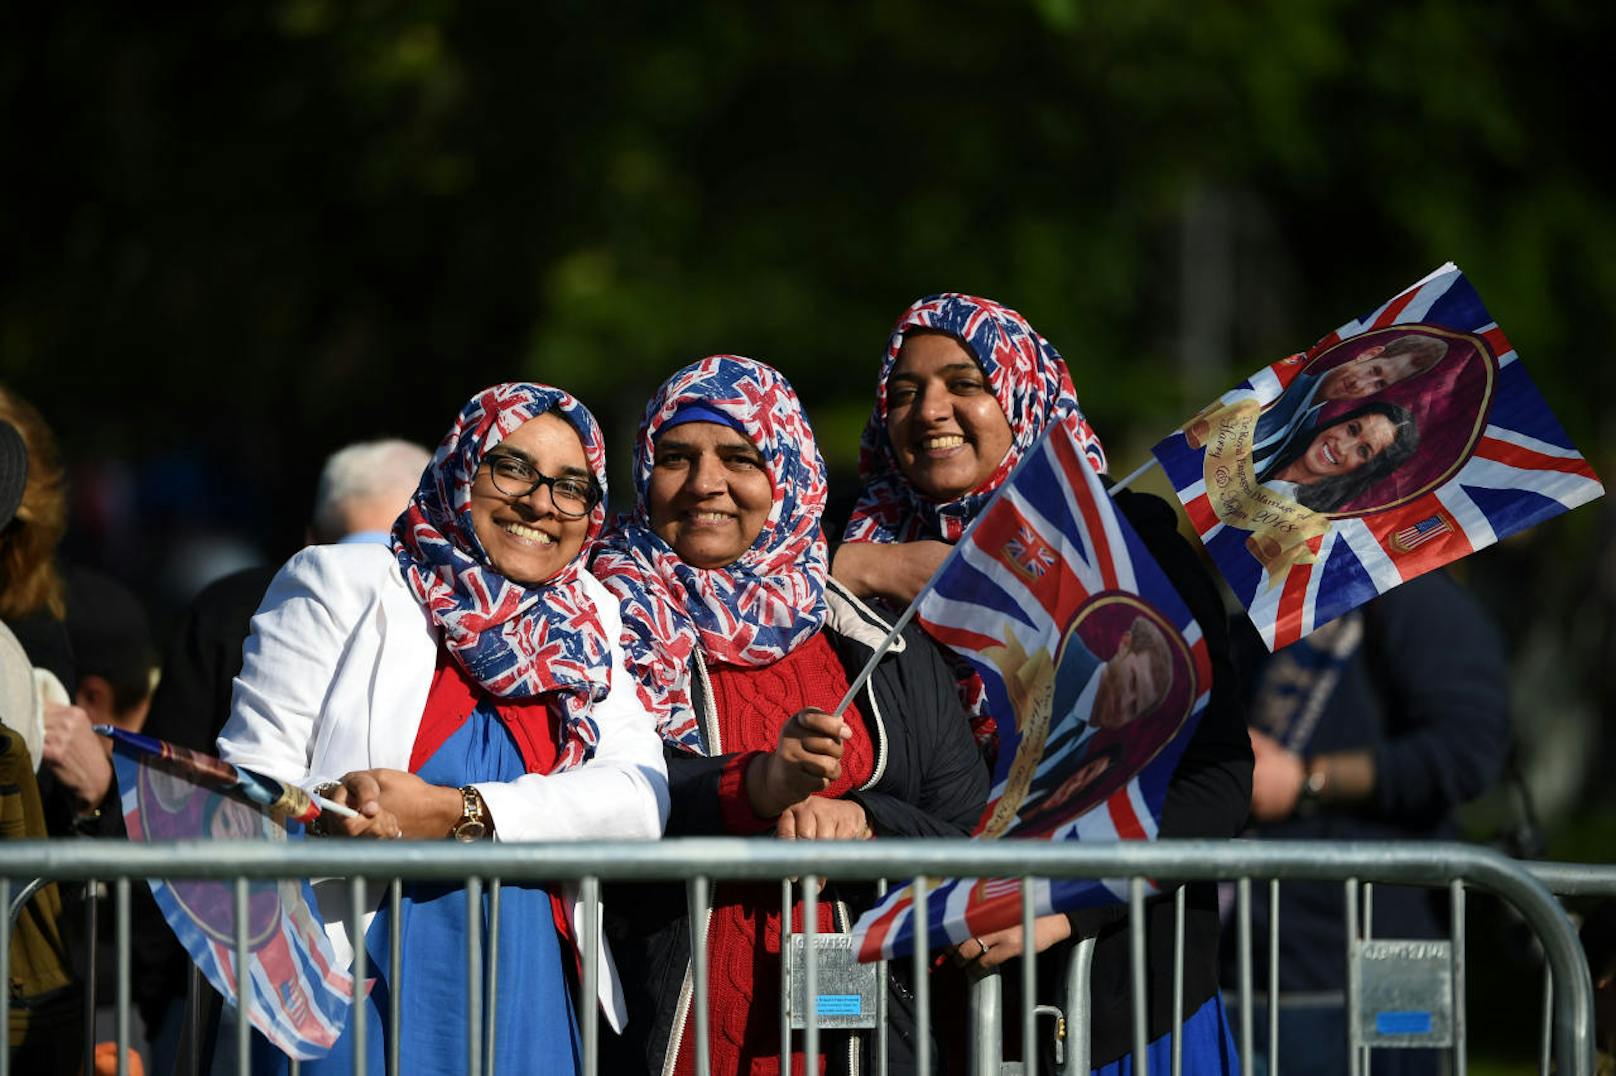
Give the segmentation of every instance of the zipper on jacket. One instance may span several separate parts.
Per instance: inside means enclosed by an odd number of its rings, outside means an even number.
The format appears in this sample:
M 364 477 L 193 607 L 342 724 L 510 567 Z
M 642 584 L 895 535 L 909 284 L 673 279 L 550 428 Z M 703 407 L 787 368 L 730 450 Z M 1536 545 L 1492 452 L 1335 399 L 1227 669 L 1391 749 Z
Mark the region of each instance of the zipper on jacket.
M 684 1027 L 690 1016 L 693 1000 L 694 960 L 687 961 L 687 966 L 676 1011 L 674 1023 L 662 1070 L 663 1076 L 672 1076 L 677 1066 L 677 1059 L 682 1043 Z M 707 938 L 713 911 L 710 905 L 704 915 L 702 937 Z

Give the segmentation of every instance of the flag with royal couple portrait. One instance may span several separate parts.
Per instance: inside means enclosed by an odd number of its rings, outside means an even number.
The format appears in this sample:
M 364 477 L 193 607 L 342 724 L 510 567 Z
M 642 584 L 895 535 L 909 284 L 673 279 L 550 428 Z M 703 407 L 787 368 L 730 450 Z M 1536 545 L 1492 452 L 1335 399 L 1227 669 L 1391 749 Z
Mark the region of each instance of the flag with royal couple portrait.
M 334 955 L 308 879 L 248 881 L 246 888 L 246 986 L 238 991 L 235 883 L 229 881 L 175 878 L 149 880 L 156 903 L 179 942 L 215 990 L 233 1006 L 244 993 L 250 1024 L 289 1057 L 307 1060 L 325 1057 L 343 1030 L 353 1001 L 352 969 Z M 127 834 L 131 840 L 144 842 L 207 839 L 288 841 L 302 838 L 305 824 L 320 816 L 321 808 L 302 790 L 206 754 L 110 726 L 97 726 L 97 731 L 113 741 L 113 757 Z
M 1396 585 L 1600 496 L 1604 489 L 1534 386 L 1516 353 L 1464 275 L 1450 262 L 1358 320 L 1350 321 L 1305 351 L 1268 366 L 1219 398 L 1153 449 L 1201 540 L 1268 646 L 1279 650 Z
M 956 546 L 916 602 L 916 618 L 930 635 L 966 659 L 982 679 L 988 712 L 996 717 L 999 744 L 993 785 L 975 837 L 1097 841 L 1154 838 L 1169 779 L 1210 696 L 1211 664 L 1200 628 L 1126 520 L 1120 516 L 1068 428 L 1056 422 L 1033 448 Z M 939 947 L 1021 922 L 1021 880 L 964 878 L 931 885 L 925 905 L 929 945 Z M 863 961 L 901 955 L 914 945 L 916 920 L 912 885 L 896 888 L 855 924 L 853 945 Z M 1088 879 L 1032 880 L 1038 914 L 1125 900 L 1126 883 Z

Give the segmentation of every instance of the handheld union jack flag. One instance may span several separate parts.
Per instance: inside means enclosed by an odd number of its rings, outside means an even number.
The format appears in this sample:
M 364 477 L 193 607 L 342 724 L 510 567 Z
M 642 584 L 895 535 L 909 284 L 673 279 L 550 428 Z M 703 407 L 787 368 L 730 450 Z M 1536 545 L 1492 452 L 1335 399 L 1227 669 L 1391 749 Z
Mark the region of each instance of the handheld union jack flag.
M 998 716 L 1000 747 L 991 794 L 976 836 L 1068 840 L 1148 839 L 1154 837 L 1168 781 L 1209 697 L 1212 668 L 1199 627 L 1127 522 L 1116 511 L 1068 427 L 1056 423 L 1028 452 L 1014 474 L 972 525 L 916 602 L 919 623 L 970 663 L 984 684 L 989 712 Z M 940 946 L 1020 922 L 1020 881 L 1016 879 L 954 879 L 936 886 L 928 895 L 929 943 Z M 863 960 L 898 955 L 913 946 L 911 886 L 896 889 L 855 924 L 854 944 Z M 1038 914 L 1126 899 L 1124 890 L 1100 880 L 1034 880 Z
M 1242 382 L 1153 449 L 1203 543 L 1270 648 L 1282 648 L 1392 587 L 1602 495 L 1604 488 L 1533 386 L 1515 352 L 1461 272 L 1450 262 L 1358 321 L 1350 321 L 1306 351 L 1275 363 Z
M 226 881 L 152 879 L 149 883 L 158 906 L 182 946 L 215 989 L 232 1005 L 243 992 L 250 1023 L 288 1056 L 306 1060 L 325 1057 L 342 1032 L 353 995 L 352 971 L 336 961 L 308 880 L 250 881 L 247 904 L 248 957 L 246 990 L 238 992 L 234 884 Z M 114 740 L 114 762 L 128 837 L 137 841 L 197 839 L 301 839 L 304 827 L 297 814 L 317 815 L 319 811 L 301 791 L 208 756 L 163 741 L 105 728 L 98 729 Z

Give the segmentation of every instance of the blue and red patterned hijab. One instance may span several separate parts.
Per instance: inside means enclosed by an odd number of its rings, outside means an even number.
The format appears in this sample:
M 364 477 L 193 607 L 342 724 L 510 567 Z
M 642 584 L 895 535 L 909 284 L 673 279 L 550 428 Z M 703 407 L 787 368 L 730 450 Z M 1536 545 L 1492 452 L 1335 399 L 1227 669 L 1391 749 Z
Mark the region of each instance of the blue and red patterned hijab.
M 604 497 L 590 514 L 582 553 L 553 578 L 531 588 L 507 579 L 493 569 L 476 534 L 470 512 L 471 488 L 484 455 L 527 421 L 553 410 L 573 427 L 582 442 L 589 470 L 604 492 L 607 480 L 603 439 L 595 419 L 579 401 L 560 389 L 528 383 L 506 383 L 484 390 L 467 403 L 438 448 L 406 510 L 393 527 L 393 549 L 408 585 L 443 634 L 444 647 L 474 681 L 498 700 L 516 702 L 555 692 L 565 721 L 556 769 L 574 768 L 593 756 L 599 729 L 589 713 L 592 704 L 607 695 L 611 666 L 610 645 L 581 577 L 586 553 L 604 526 Z
M 716 355 L 685 367 L 663 384 L 648 405 L 636 440 L 634 464 L 637 503 L 633 513 L 619 518 L 600 543 L 591 571 L 621 599 L 627 660 L 638 679 L 642 699 L 655 715 L 664 741 L 696 752 L 701 746 L 689 685 L 690 658 L 698 645 L 708 661 L 760 668 L 779 660 L 816 634 L 824 622 L 827 548 L 819 523 L 827 496 L 826 470 L 799 399 L 783 375 L 761 362 L 733 355 Z M 678 416 L 697 406 L 726 418 L 758 448 L 773 489 L 773 507 L 752 546 L 730 565 L 705 570 L 686 563 L 651 529 L 647 499 L 657 437 Z
M 944 293 L 919 300 L 904 313 L 890 335 L 878 378 L 875 406 L 862 436 L 860 454 L 861 493 L 844 534 L 844 541 L 899 542 L 928 539 L 956 542 L 1052 420 L 1067 423 L 1096 471 L 1105 472 L 1106 460 L 1101 443 L 1082 415 L 1069 372 L 1063 358 L 1019 313 L 990 300 L 956 293 Z M 958 340 L 981 366 L 1008 421 L 1013 443 L 994 473 L 977 488 L 950 502 L 936 502 L 913 488 L 899 468 L 887 430 L 887 386 L 907 332 L 924 329 L 944 333 Z

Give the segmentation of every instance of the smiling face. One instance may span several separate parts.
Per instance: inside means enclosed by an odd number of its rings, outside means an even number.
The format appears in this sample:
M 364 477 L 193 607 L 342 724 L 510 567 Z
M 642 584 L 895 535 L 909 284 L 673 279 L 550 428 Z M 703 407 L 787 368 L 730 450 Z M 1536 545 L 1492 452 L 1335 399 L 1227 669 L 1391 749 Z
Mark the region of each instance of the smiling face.
M 986 376 L 967 350 L 955 338 L 935 333 L 912 333 L 905 338 L 887 385 L 887 430 L 899 468 L 913 487 L 936 501 L 952 501 L 978 487 L 991 477 L 1012 446 L 1012 430 Z
M 1326 400 L 1348 400 L 1365 398 L 1406 379 L 1417 372 L 1415 355 L 1411 353 L 1388 355 L 1382 354 L 1386 349 L 1378 345 L 1367 349 L 1357 357 L 1329 372 L 1320 386 L 1320 396 Z
M 717 423 L 690 422 L 667 428 L 657 440 L 646 496 L 651 528 L 687 563 L 700 568 L 718 568 L 732 563 L 751 548 L 768 519 L 773 503 L 773 487 L 759 450 L 738 431 Z
M 1367 465 L 1391 445 L 1396 435 L 1395 426 L 1387 416 L 1370 413 L 1334 425 L 1317 432 L 1304 454 L 1273 477 L 1304 485 L 1327 478 L 1351 473 Z
M 550 477 L 570 476 L 591 478 L 582 442 L 573 427 L 554 413 L 546 413 L 526 422 L 492 449 L 480 464 L 471 491 L 469 508 L 477 538 L 484 549 L 490 568 L 511 581 L 530 587 L 553 577 L 578 555 L 589 526 L 588 516 L 569 520 L 556 512 L 550 489 L 542 484 L 525 496 L 516 499 L 501 493 L 492 480 L 490 460 L 501 455 L 516 456 L 541 473 Z

